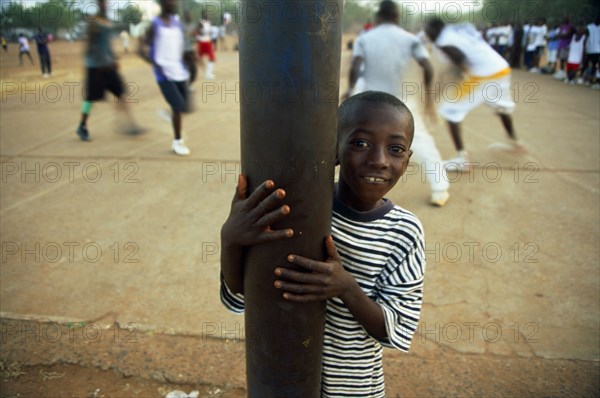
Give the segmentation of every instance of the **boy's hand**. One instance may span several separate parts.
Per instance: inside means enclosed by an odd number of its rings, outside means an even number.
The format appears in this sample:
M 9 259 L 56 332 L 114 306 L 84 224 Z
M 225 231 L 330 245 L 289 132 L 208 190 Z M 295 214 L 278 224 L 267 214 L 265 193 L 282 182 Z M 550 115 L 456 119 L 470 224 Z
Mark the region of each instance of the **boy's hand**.
M 353 276 L 344 269 L 341 263 L 341 259 L 330 235 L 325 240 L 328 258 L 325 262 L 317 261 L 296 255 L 290 255 L 287 257 L 288 261 L 312 272 L 302 272 L 284 268 L 276 268 L 274 272 L 277 277 L 285 280 L 276 280 L 274 284 L 275 287 L 284 291 L 283 296 L 286 300 L 297 302 L 324 301 L 333 297 L 339 297 L 343 299 L 344 294 L 349 292 L 357 283 Z
M 247 246 L 292 237 L 293 229 L 271 230 L 270 225 L 282 219 L 290 213 L 290 209 L 288 205 L 279 206 L 280 201 L 285 197 L 285 191 L 281 189 L 273 190 L 275 186 L 274 182 L 270 180 L 264 181 L 247 199 L 247 181 L 245 175 L 239 175 L 238 185 L 233 199 L 229 216 L 222 228 L 221 235 L 223 244 L 231 246 Z

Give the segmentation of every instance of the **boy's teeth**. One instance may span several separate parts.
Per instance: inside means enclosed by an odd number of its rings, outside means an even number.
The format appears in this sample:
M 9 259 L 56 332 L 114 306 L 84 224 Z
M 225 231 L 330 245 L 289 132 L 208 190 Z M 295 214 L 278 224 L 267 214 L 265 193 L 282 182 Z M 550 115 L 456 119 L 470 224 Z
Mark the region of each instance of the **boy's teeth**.
M 385 180 L 386 179 L 375 177 L 365 177 L 363 178 L 369 182 L 384 182 Z

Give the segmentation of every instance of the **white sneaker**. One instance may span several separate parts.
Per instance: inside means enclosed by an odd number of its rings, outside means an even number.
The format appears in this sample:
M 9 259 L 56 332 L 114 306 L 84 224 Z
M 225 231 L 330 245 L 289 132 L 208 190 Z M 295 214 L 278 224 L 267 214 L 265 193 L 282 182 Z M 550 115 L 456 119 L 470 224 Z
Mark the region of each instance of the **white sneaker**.
M 207 74 L 209 73 L 205 74 L 205 80 L 215 80 L 216 78 L 217 77 L 213 74 Z
M 600 83 L 596 83 L 592 85 L 591 88 L 596 90 L 600 89 Z
M 564 79 L 566 75 L 565 75 L 564 71 L 560 70 L 553 75 L 553 76 L 555 79 L 560 80 Z
M 471 163 L 467 153 L 463 152 L 464 153 L 452 159 L 443 162 L 443 167 L 448 171 L 467 171 L 471 168 Z
M 50 77 L 50 75 L 46 73 L 45 72 L 42 76 L 42 78 L 44 78 L 45 79 Z
M 529 69 L 529 72 L 532 73 L 539 73 L 540 71 L 537 67 L 533 67 Z
M 431 197 L 430 203 L 435 206 L 439 207 L 443 207 L 449 199 L 449 195 L 448 191 L 433 191 Z
M 186 156 L 190 154 L 190 150 L 189 149 L 185 144 L 183 140 L 184 139 L 178 139 L 180 140 L 174 139 L 172 145 L 172 149 L 177 155 Z
M 578 85 L 583 85 L 584 83 L 584 82 L 583 78 L 579 77 L 581 78 L 577 78 L 576 83 Z

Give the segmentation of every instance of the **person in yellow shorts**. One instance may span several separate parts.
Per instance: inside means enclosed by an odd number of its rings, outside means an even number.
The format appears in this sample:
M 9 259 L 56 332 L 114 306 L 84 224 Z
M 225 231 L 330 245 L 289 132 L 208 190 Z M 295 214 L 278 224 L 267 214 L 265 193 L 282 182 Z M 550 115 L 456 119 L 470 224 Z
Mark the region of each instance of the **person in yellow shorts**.
M 445 166 L 447 170 L 464 171 L 470 168 L 470 159 L 464 146 L 461 134 L 461 123 L 469 112 L 483 103 L 492 108 L 499 116 L 509 138 L 508 146 L 512 149 L 521 151 L 525 148 L 518 142 L 514 129 L 511 114 L 515 107 L 510 91 L 511 79 L 511 70 L 509 65 L 482 37 L 472 24 L 445 24 L 442 20 L 435 18 L 427 22 L 425 30 L 430 39 L 453 63 L 461 68 L 465 77 L 458 87 L 457 94 L 455 98 L 445 98 L 443 103 L 438 108 L 439 113 L 447 122 L 456 149 L 458 153 L 456 158 L 446 162 Z

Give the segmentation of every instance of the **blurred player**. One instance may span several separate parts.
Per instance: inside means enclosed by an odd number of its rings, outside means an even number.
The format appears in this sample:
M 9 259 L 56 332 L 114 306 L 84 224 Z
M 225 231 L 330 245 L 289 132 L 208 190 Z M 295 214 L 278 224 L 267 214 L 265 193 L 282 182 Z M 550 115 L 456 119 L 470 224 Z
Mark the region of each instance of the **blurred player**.
M 415 131 L 412 145 L 413 155 L 412 161 L 417 161 L 431 187 L 431 204 L 442 207 L 449 198 L 449 183 L 440 154 L 431 135 L 427 129 L 419 111 L 419 101 L 405 93 L 406 77 L 412 59 L 416 60 L 423 70 L 425 87 L 425 109 L 428 116 L 434 117 L 431 83 L 433 76 L 433 69 L 429 60 L 429 55 L 422 42 L 418 37 L 398 27 L 399 15 L 398 7 L 393 1 L 385 0 L 380 3 L 376 26 L 358 37 L 353 47 L 353 59 L 350 74 L 350 90 L 354 94 L 370 90 L 382 91 L 394 95 L 406 103 L 413 114 Z M 363 75 L 357 85 L 359 72 Z
M 28 40 L 22 32 L 21 34 L 20 32 L 18 41 L 19 45 L 19 56 L 20 66 L 24 65 L 23 64 L 23 59 L 22 59 L 24 55 L 27 55 L 31 63 L 32 66 L 34 63 L 33 59 L 30 53 L 30 49 Z
M 172 143 L 172 149 L 175 154 L 183 156 L 189 155 L 190 151 L 182 139 L 182 113 L 189 111 L 189 99 L 188 80 L 190 75 L 185 66 L 183 57 L 184 51 L 184 29 L 177 16 L 177 0 L 160 0 L 161 14 L 153 20 L 150 28 L 147 33 L 145 44 L 140 50 L 142 57 L 153 64 L 156 80 L 165 99 L 171 107 L 172 111 L 171 119 L 174 132 L 174 139 Z
M 461 68 L 466 76 L 459 88 L 459 100 L 444 103 L 439 107 L 439 112 L 448 124 L 458 156 L 446 164 L 447 170 L 468 170 L 470 166 L 469 157 L 464 147 L 461 135 L 461 123 L 469 112 L 483 103 L 493 108 L 500 118 L 510 140 L 508 145 L 511 149 L 524 150 L 517 140 L 510 114 L 516 106 L 510 94 L 511 74 L 511 69 L 506 61 L 484 41 L 480 35 L 471 24 L 446 25 L 440 19 L 434 18 L 426 24 L 426 32 L 431 39 L 448 57 L 455 64 Z M 492 96 L 492 90 L 497 95 Z
M 38 31 L 34 38 L 37 45 L 37 50 L 40 60 L 40 64 L 43 78 L 48 78 L 52 73 L 50 52 L 48 46 L 49 39 L 47 34 L 39 26 Z
M 124 98 L 125 91 L 122 79 L 118 72 L 118 64 L 111 47 L 111 40 L 113 33 L 112 25 L 106 16 L 106 0 L 98 0 L 99 11 L 97 16 L 90 21 L 88 28 L 88 41 L 85 53 L 86 79 L 86 86 L 85 101 L 83 102 L 81 120 L 76 132 L 80 139 L 84 141 L 90 141 L 90 136 L 87 127 L 87 123 L 93 102 L 103 100 L 107 90 L 117 97 L 117 106 L 119 111 L 124 114 L 127 120 L 123 132 L 130 134 L 137 134 L 145 131 L 139 127 L 135 123 Z
M 201 59 L 205 55 L 209 58 L 205 68 L 205 80 L 211 80 L 215 79 L 214 70 L 214 63 L 216 59 L 214 52 L 213 44 L 211 38 L 211 24 L 209 20 L 207 11 L 202 11 L 202 18 L 199 24 L 197 40 L 198 40 L 198 54 Z

